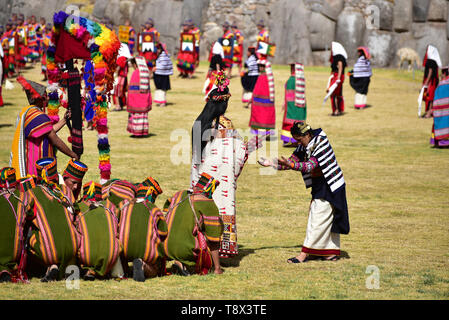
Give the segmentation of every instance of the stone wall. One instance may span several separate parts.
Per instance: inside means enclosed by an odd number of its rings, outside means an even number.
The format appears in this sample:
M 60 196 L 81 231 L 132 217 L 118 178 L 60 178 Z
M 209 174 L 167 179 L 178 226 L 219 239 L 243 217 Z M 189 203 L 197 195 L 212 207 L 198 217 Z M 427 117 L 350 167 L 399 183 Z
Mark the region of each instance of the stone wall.
M 155 21 L 155 26 L 161 33 L 161 39 L 166 42 L 169 50 L 173 53 L 177 51 L 180 25 L 184 19 L 190 18 L 202 29 L 201 55 L 202 59 L 207 59 L 209 46 L 222 34 L 221 24 L 226 20 L 239 26 L 245 38 L 244 43 L 245 48 L 255 44 L 257 32 L 256 24 L 260 19 L 264 19 L 277 50 L 273 63 L 288 63 L 294 61 L 301 61 L 308 65 L 317 65 L 328 64 L 330 43 L 334 40 L 341 42 L 347 50 L 352 64 L 356 56 L 356 48 L 362 45 L 369 46 L 373 56 L 372 61 L 377 66 L 395 66 L 397 62 L 396 51 L 402 47 L 409 47 L 417 51 L 422 59 L 428 44 L 432 44 L 438 48 L 444 64 L 449 64 L 449 1 L 445 0 L 145 0 L 79 0 L 79 2 L 66 0 L 32 0 L 28 1 L 14 0 L 0 0 L 0 23 L 4 23 L 12 12 L 21 12 L 27 15 L 33 14 L 51 19 L 54 11 L 65 9 L 68 3 L 79 5 L 83 16 L 98 20 L 108 18 L 116 25 L 123 23 L 126 18 L 130 18 L 136 29 L 150 17 Z

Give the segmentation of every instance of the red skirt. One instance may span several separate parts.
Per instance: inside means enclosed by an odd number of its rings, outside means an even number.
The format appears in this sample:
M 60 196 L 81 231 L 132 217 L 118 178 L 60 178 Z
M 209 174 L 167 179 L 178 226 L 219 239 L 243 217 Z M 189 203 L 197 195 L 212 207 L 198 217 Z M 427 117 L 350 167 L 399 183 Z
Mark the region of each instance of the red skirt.
M 276 116 L 275 105 L 274 101 L 270 100 L 269 88 L 267 76 L 266 74 L 261 74 L 258 78 L 253 92 L 251 108 L 251 114 L 249 126 L 254 129 L 274 129 L 275 127 Z

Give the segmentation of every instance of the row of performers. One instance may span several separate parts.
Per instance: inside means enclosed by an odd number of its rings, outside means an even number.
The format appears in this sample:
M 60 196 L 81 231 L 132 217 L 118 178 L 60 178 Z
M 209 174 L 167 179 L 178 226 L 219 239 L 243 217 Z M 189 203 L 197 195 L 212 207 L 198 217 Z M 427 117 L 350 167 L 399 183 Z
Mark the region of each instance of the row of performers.
M 156 47 L 160 39 L 160 34 L 154 26 L 154 21 L 150 18 L 142 27 L 141 32 L 136 35 L 136 33 L 129 20 L 123 26 L 119 26 L 119 39 L 122 43 L 127 44 L 133 55 L 136 39 L 137 41 L 138 54 L 145 57 L 150 68 L 153 68 L 156 58 Z M 188 19 L 183 22 L 179 42 L 179 47 L 176 64 L 181 77 L 192 77 L 193 74 L 199 63 L 200 37 L 200 30 L 196 27 L 191 19 Z M 236 24 L 231 24 L 226 21 L 222 24 L 223 30 L 223 35 L 219 40 L 224 49 L 223 63 L 229 71 L 228 75 L 230 77 L 233 65 L 237 65 L 241 73 L 243 59 L 243 45 L 244 37 Z M 264 47 L 263 50 L 270 51 L 276 50 L 274 46 L 269 44 L 270 39 L 263 20 L 260 20 L 257 24 L 258 31 L 257 43 Z M 210 51 L 209 62 L 212 56 Z
M 223 224 L 212 196 L 220 183 L 211 176 L 203 172 L 192 189 L 178 191 L 166 201 L 162 210 L 155 205 L 156 198 L 163 192 L 156 179 L 149 177 L 141 183 L 134 184 L 124 180 L 112 180 L 103 185 L 91 181 L 83 185 L 82 180 L 88 168 L 84 163 L 71 159 L 62 175 L 58 174 L 56 158 L 43 158 L 36 161 L 37 175 L 16 180 L 15 169 L 7 167 L 0 170 L 0 214 L 2 222 L 0 226 L 0 282 L 28 282 L 29 277 L 40 276 L 42 282 L 58 280 L 71 273 L 69 266 L 77 265 L 84 280 L 104 279 L 112 277 L 125 278 L 129 277 L 142 282 L 147 278 L 168 275 L 166 263 L 173 260 L 172 272 L 182 275 L 215 273 L 221 275 L 219 252 L 220 238 L 223 232 Z
M 46 51 L 49 45 L 51 38 L 52 25 L 45 22 L 45 18 L 41 18 L 41 22 L 37 24 L 35 16 L 32 16 L 25 22 L 23 15 L 19 15 L 16 20 L 9 19 L 4 28 L 0 25 L 0 36 L 1 48 L 3 52 L 2 59 L 2 69 L 4 78 L 11 78 L 18 74 L 26 65 L 26 63 L 34 63 L 42 58 L 42 73 L 46 75 Z
M 124 25 L 118 27 L 118 35 L 120 42 L 127 45 L 132 56 L 136 47 L 138 55 L 144 57 L 151 72 L 155 66 L 156 60 L 158 56 L 157 49 L 160 43 L 160 32 L 155 28 L 153 19 L 149 18 L 144 25 L 141 26 L 141 31 L 137 35 L 135 30 L 128 19 Z M 181 76 L 186 77 L 191 76 L 199 63 L 200 30 L 196 27 L 191 19 L 187 19 L 182 25 L 182 29 L 180 37 L 180 48 L 177 59 L 177 66 Z
M 245 107 L 252 109 L 249 123 L 253 134 L 274 134 L 276 119 L 274 77 L 270 62 L 265 55 L 258 53 L 256 47 L 248 47 L 247 58 L 244 64 L 245 72 L 241 72 L 241 82 L 243 89 L 242 101 Z M 296 144 L 296 140 L 291 137 L 290 129 L 295 121 L 305 122 L 307 115 L 307 107 L 305 91 L 305 81 L 304 66 L 300 63 L 290 63 L 291 74 L 285 85 L 285 91 L 283 107 L 284 114 L 281 138 L 285 146 Z M 333 42 L 330 58 L 331 68 L 331 75 L 327 85 L 325 101 L 330 98 L 332 109 L 332 116 L 343 115 L 344 109 L 343 86 L 348 55 L 341 43 Z M 358 50 L 359 56 L 353 70 L 349 71 L 350 84 L 356 92 L 354 105 L 355 109 L 364 109 L 367 105 L 367 95 L 372 73 L 369 49 L 361 46 Z M 213 46 L 208 73 L 202 92 L 207 95 L 213 87 L 216 81 L 226 70 L 227 66 L 224 60 L 224 48 L 218 40 Z

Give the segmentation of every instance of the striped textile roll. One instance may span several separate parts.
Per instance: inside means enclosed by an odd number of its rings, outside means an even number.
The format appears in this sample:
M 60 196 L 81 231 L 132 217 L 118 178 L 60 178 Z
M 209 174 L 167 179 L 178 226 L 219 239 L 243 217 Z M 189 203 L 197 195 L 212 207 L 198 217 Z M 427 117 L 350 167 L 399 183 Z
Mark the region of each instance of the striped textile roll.
M 295 106 L 298 107 L 303 108 L 306 106 L 305 89 L 305 85 L 304 66 L 300 63 L 296 63 L 295 66 Z
M 140 84 L 139 85 L 140 91 L 144 93 L 147 92 L 150 88 L 150 81 L 149 83 L 150 77 L 149 71 L 145 58 L 139 56 L 135 58 L 139 71 Z
M 275 100 L 275 91 L 274 78 L 271 66 L 271 64 L 267 59 L 265 62 L 267 78 L 268 79 L 269 93 L 270 100 L 273 101 Z

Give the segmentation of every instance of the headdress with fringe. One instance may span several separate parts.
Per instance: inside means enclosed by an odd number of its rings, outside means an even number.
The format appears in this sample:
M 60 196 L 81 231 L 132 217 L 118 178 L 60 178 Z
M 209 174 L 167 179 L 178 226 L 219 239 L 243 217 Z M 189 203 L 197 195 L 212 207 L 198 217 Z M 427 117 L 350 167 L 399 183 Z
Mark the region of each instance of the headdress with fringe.
M 220 182 L 213 177 L 208 174 L 204 172 L 203 172 L 194 188 L 193 193 L 196 194 L 203 194 L 210 199 L 212 199 L 212 196 L 218 186 L 219 186 Z

